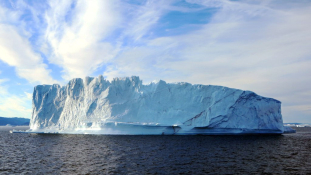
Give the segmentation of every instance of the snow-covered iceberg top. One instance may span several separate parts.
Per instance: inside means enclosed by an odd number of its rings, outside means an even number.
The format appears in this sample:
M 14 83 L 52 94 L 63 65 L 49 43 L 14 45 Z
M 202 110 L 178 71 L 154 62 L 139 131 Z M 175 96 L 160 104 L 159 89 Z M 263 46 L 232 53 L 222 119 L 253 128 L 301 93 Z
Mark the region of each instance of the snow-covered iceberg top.
M 77 78 L 70 81 L 66 86 L 55 85 L 39 85 L 34 88 L 33 97 L 33 111 L 29 132 L 58 133 L 83 133 L 106 134 L 238 134 L 261 133 L 273 133 L 280 134 L 284 132 L 281 110 L 281 102 L 277 100 L 260 96 L 250 91 L 246 91 L 219 86 L 205 85 L 194 85 L 187 83 L 167 83 L 161 80 L 144 86 L 139 78 L 135 76 L 123 78 L 116 78 L 111 81 L 106 80 L 102 75 L 96 78 L 86 77 L 85 79 Z

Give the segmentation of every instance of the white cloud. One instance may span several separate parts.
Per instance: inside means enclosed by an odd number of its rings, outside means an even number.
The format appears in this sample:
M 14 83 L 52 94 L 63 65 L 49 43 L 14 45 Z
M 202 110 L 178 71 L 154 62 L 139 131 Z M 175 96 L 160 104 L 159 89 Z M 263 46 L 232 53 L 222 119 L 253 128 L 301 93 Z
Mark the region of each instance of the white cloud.
M 6 63 L 11 66 L 14 66 L 16 70 L 18 76 L 27 80 L 32 83 L 50 83 L 57 82 L 49 75 L 50 71 L 47 69 L 47 65 L 43 63 L 43 61 L 39 54 L 35 53 L 28 40 L 27 36 L 27 32 L 13 25 L 15 23 L 17 23 L 18 18 L 20 14 L 14 11 L 9 11 L 1 7 L 0 8 L 0 17 L 1 21 L 0 26 L 0 60 Z M 9 23 L 14 23 L 10 24 Z
M 6 117 L 19 117 L 30 118 L 32 110 L 30 105 L 29 105 L 31 101 L 26 97 L 21 97 L 13 95 L 9 96 L 4 96 L 0 95 L 1 100 L 0 103 L 0 110 L 1 116 Z
M 10 94 L 8 91 L 8 86 L 3 85 L 4 82 L 8 81 L 8 79 L 0 79 L 0 113 L 2 117 L 23 117 L 30 118 L 31 116 L 31 98 L 31 94 L 25 92 L 25 95 L 18 96 L 13 94 Z
M 0 60 L 1 60 L 11 66 L 15 67 L 17 75 L 28 80 L 29 82 L 34 83 L 38 82 L 41 83 L 50 83 L 55 82 L 49 74 L 51 72 L 45 68 L 48 67 L 43 63 L 41 57 L 37 54 L 33 52 L 31 47 L 28 41 L 20 36 L 15 29 L 11 26 L 2 24 L 0 27 Z
M 24 92 L 25 95 L 27 99 L 32 100 L 32 94 L 27 92 Z
M 101 66 L 109 60 L 113 58 L 114 54 L 114 48 L 109 43 L 102 40 L 113 31 L 118 26 L 119 15 L 115 9 L 117 1 L 88 1 L 80 0 L 76 2 L 64 1 L 57 2 L 52 0 L 50 4 L 51 8 L 45 16 L 48 23 L 48 28 L 46 35 L 47 40 L 50 44 L 53 56 L 49 58 L 50 62 L 58 65 L 64 69 L 63 79 L 69 79 L 79 77 L 83 77 L 91 74 L 100 66 Z M 70 20 L 65 20 L 69 16 L 73 18 Z M 75 8 L 71 8 L 72 4 L 75 4 Z
M 112 60 L 121 52 L 129 46 L 122 46 L 127 42 L 135 43 L 142 42 L 142 37 L 148 34 L 149 30 L 168 9 L 169 5 L 172 1 L 148 1 L 142 5 L 135 5 L 117 1 L 112 2 L 108 1 L 90 1 L 80 0 L 78 1 L 61 1 L 59 2 L 51 1 L 50 5 L 51 9 L 47 12 L 46 17 L 48 28 L 46 33 L 46 37 L 53 55 L 49 59 L 50 63 L 56 64 L 64 69 L 63 78 L 67 80 L 72 78 L 79 77 L 89 76 L 100 67 Z M 114 35 L 113 39 L 110 38 L 110 35 Z M 119 31 L 119 34 L 113 33 Z M 74 8 L 71 7 L 74 3 Z

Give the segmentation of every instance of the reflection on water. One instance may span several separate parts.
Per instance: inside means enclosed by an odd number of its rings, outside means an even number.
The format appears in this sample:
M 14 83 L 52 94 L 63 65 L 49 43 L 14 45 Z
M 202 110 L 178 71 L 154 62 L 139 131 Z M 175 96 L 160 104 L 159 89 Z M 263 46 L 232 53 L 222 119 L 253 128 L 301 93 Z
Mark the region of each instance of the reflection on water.
M 298 130 L 296 134 L 273 136 L 115 136 L 93 135 L 57 135 L 27 134 L 20 133 L 15 134 L 11 134 L 6 131 L 0 131 L 0 173 L 52 174 L 51 173 L 57 174 L 61 173 L 66 174 L 85 174 L 89 173 L 94 174 L 151 174 L 172 174 L 185 173 L 189 174 L 242 173 L 246 174 L 253 173 L 278 173 L 282 174 L 297 173 L 311 173 L 311 158 L 310 154 L 311 146 L 311 130 L 310 129 Z

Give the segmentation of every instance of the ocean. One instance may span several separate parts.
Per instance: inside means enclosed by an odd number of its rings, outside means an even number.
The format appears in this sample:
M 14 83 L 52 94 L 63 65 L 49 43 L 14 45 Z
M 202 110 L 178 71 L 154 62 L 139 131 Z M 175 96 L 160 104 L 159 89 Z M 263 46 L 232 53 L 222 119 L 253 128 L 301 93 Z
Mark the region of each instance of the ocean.
M 75 135 L 43 134 L 9 133 L 10 127 L 0 127 L 0 174 L 311 174 L 311 128 L 294 128 L 298 132 L 294 134 L 274 135 L 218 136 L 126 136 L 90 135 Z

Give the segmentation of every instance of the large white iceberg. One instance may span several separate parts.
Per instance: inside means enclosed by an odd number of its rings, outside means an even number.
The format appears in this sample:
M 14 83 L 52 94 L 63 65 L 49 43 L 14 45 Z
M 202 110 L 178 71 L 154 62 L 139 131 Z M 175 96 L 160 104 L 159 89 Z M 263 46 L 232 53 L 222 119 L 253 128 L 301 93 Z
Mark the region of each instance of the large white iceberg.
M 86 77 L 85 79 L 77 78 L 70 81 L 66 86 L 55 85 L 39 85 L 34 88 L 33 99 L 33 113 L 28 132 L 47 133 L 68 133 L 101 134 L 128 134 L 132 135 L 143 134 L 169 135 L 174 134 L 259 134 L 282 134 L 284 130 L 281 112 L 281 102 L 277 100 L 260 96 L 250 91 L 246 91 L 219 86 L 207 85 L 194 85 L 187 83 L 167 83 L 162 80 L 145 85 L 142 82 L 138 77 L 115 78 L 111 82 L 100 76 L 96 78 Z

